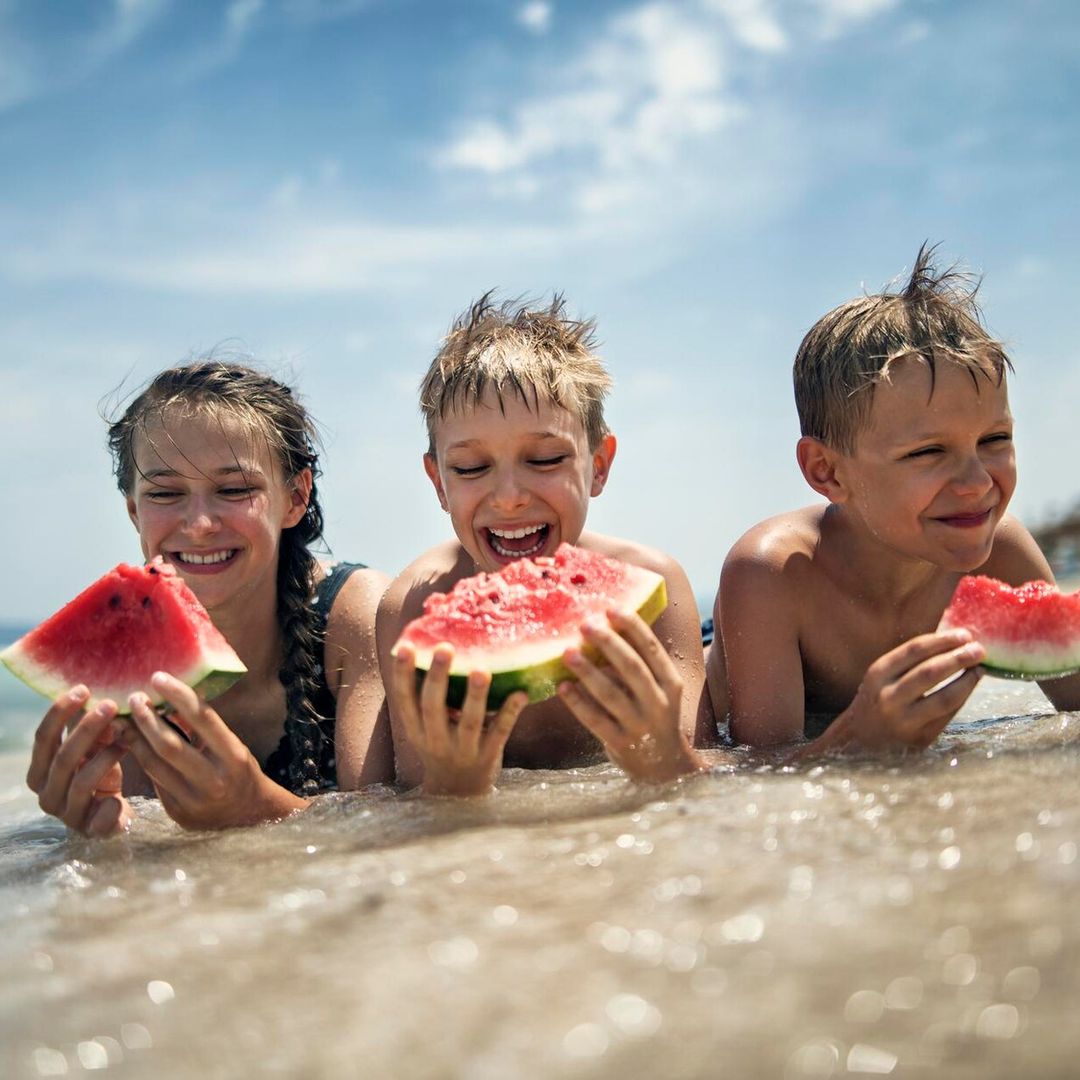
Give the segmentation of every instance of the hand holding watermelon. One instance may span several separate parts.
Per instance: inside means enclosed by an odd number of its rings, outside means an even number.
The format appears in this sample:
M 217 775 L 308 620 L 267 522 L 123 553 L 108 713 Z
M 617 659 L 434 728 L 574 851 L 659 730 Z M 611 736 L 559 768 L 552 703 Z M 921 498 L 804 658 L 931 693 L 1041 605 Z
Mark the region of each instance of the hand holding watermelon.
M 28 786 L 37 794 L 41 809 L 63 821 L 69 828 L 88 836 L 105 837 L 127 829 L 132 819 L 131 808 L 122 793 L 123 776 L 120 762 L 127 749 L 118 740 L 118 726 L 113 722 L 117 714 L 115 703 L 104 700 L 86 713 L 82 711 L 90 695 L 89 688 L 80 684 L 61 696 L 48 711 L 37 731 L 27 775 Z
M 491 790 L 501 767 L 506 742 L 529 697 L 524 691 L 516 691 L 508 696 L 492 719 L 487 719 L 486 710 L 492 678 L 490 671 L 473 671 L 467 675 L 465 694 L 460 711 L 453 711 L 446 705 L 454 650 L 451 645 L 439 645 L 433 651 L 428 672 L 419 692 L 417 688 L 416 650 L 411 643 L 405 642 L 395 647 L 390 692 L 395 713 L 400 718 L 407 737 L 423 764 L 422 790 L 427 794 L 465 796 L 485 794 Z
M 307 801 L 273 782 L 263 772 L 252 753 L 220 717 L 189 685 L 162 671 L 152 676 L 150 691 L 170 706 L 169 723 L 156 712 L 147 693 L 138 692 L 130 696 L 129 705 L 135 730 L 125 737 L 131 753 L 149 778 L 168 815 L 184 829 L 215 829 L 253 824 L 282 817 L 307 805 Z M 186 739 L 176 732 L 176 726 L 184 731 Z
M 932 744 L 967 699 L 981 676 L 979 665 L 985 656 L 985 649 L 964 629 L 954 629 L 917 636 L 888 652 L 870 665 L 852 703 L 812 745 L 815 751 L 859 747 L 869 750 L 924 749 Z
M 591 661 L 580 648 L 569 648 L 564 655 L 565 663 L 579 681 L 560 684 L 559 695 L 580 722 L 601 741 L 610 759 L 638 781 L 660 783 L 700 770 L 705 765 L 680 728 L 680 707 L 684 686 L 678 670 L 651 628 L 636 613 L 610 611 L 605 622 L 594 619 L 582 625 L 583 640 L 607 663 L 605 667 Z

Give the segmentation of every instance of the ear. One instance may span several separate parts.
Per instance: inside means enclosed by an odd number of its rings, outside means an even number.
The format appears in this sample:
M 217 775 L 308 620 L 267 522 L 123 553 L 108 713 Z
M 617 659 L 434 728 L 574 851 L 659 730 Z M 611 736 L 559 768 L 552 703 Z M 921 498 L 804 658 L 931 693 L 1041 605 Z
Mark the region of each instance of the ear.
M 425 471 L 435 489 L 440 505 L 445 512 L 449 512 L 448 505 L 437 461 L 434 454 L 428 453 L 423 454 L 423 462 Z
M 617 442 L 615 436 L 610 433 L 603 437 L 599 445 L 592 455 L 593 473 L 590 495 L 594 497 L 601 494 L 606 484 L 617 449 Z
M 848 496 L 847 488 L 838 476 L 837 467 L 842 456 L 817 438 L 805 436 L 798 441 L 796 454 L 799 467 L 808 484 L 832 503 L 837 504 L 845 502 Z
M 133 496 L 129 495 L 126 498 L 126 507 L 129 519 L 137 530 L 139 530 L 137 508 L 135 500 Z
M 305 468 L 296 473 L 292 478 L 289 485 L 290 502 L 282 525 L 282 529 L 294 527 L 303 519 L 309 503 L 313 486 L 313 477 L 311 469 Z

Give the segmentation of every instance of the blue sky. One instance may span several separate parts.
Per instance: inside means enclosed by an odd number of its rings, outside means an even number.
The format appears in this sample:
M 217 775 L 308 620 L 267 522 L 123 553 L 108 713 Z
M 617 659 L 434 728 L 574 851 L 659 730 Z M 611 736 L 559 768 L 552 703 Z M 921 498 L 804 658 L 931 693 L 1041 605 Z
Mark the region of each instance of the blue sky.
M 1076 342 L 1079 7 L 1068 0 L 662 0 L 652 3 L 252 0 L 225 2 L 0 0 L 0 440 L 6 521 L 0 546 L 0 619 L 38 619 L 138 547 L 110 478 L 100 414 L 110 395 L 193 353 L 226 343 L 298 382 L 325 431 L 328 534 L 335 553 L 395 571 L 447 531 L 419 464 L 424 442 L 414 388 L 454 314 L 491 286 L 509 295 L 565 292 L 574 313 L 594 315 L 616 385 L 608 415 L 621 443 L 612 482 L 590 512 L 592 527 L 648 542 L 677 556 L 702 595 L 712 592 L 727 547 L 757 519 L 812 500 L 794 465 L 796 430 L 789 365 L 802 334 L 825 309 L 901 274 L 925 238 L 982 274 L 987 322 L 1012 350 L 1021 478 L 1013 510 L 1034 523 L 1075 499 L 1080 377 Z

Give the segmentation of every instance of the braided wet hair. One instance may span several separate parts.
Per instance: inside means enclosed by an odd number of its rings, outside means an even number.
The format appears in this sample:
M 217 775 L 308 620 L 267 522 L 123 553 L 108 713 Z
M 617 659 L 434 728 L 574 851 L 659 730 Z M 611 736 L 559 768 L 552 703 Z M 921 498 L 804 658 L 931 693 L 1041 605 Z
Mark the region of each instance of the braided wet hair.
M 316 563 L 310 547 L 323 537 L 323 517 L 315 481 L 318 475 L 318 438 L 313 421 L 290 387 L 244 364 L 210 358 L 166 370 L 157 375 L 109 426 L 108 439 L 116 479 L 122 494 L 131 495 L 137 471 L 134 453 L 135 434 L 147 436 L 149 422 L 162 422 L 166 415 L 203 415 L 236 417 L 265 439 L 287 480 L 307 468 L 313 473 L 311 491 L 303 519 L 281 535 L 277 579 L 277 615 L 282 637 L 282 662 L 278 676 L 287 693 L 285 729 L 292 749 L 287 786 L 297 794 L 313 796 L 325 785 L 318 765 L 324 754 L 325 731 L 312 703 L 317 684 L 317 669 L 321 661 L 321 646 L 311 602 Z

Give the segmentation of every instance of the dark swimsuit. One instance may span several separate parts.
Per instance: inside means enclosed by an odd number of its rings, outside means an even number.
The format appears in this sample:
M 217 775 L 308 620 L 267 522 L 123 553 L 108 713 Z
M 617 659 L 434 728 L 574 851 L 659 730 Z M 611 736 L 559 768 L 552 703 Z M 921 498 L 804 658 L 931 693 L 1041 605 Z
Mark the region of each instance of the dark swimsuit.
M 334 738 L 335 733 L 336 701 L 327 681 L 324 650 L 321 662 L 314 667 L 317 685 L 310 702 L 319 719 L 319 724 L 323 737 L 318 761 L 320 790 L 329 790 L 337 788 L 337 777 Z M 330 614 L 336 598 L 351 574 L 356 570 L 366 568 L 362 563 L 337 563 L 332 566 L 315 588 L 312 606 L 315 617 L 313 629 L 317 639 L 325 646 L 325 637 Z M 290 768 L 294 755 L 289 733 L 285 733 L 277 746 L 262 765 L 263 772 L 282 786 L 290 789 Z

